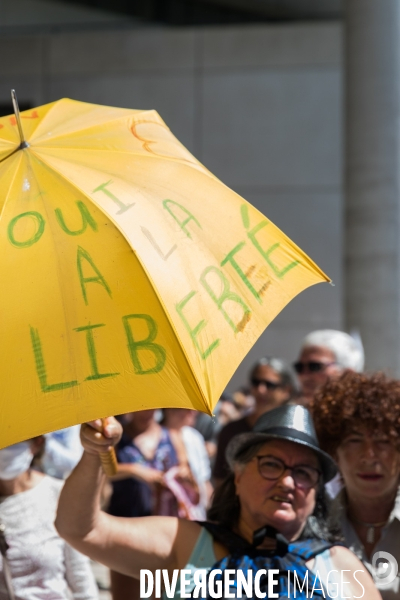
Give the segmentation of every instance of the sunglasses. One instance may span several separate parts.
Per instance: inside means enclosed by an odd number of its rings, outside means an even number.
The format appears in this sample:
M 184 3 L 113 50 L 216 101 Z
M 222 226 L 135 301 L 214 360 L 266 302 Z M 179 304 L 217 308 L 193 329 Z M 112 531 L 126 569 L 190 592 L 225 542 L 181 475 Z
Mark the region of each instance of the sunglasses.
M 282 385 L 281 383 L 273 382 L 268 380 L 255 378 L 251 378 L 251 385 L 256 388 L 260 386 L 260 385 L 264 385 L 269 391 L 275 390 L 283 386 Z
M 297 373 L 298 374 L 302 374 L 307 372 L 311 373 L 315 373 L 323 371 L 329 366 L 337 364 L 336 362 L 325 363 L 314 361 L 310 361 L 308 362 L 297 362 L 292 365 Z

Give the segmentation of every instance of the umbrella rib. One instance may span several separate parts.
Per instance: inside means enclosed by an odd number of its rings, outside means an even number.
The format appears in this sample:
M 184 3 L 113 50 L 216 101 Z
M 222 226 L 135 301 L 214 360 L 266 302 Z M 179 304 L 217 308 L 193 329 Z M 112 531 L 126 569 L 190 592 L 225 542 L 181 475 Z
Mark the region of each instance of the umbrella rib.
M 46 121 L 50 114 L 52 114 L 59 105 L 64 99 L 60 99 L 62 100 L 55 101 L 41 106 L 48 106 L 48 104 L 52 104 L 53 106 L 46 112 L 45 116 L 36 123 L 30 134 L 30 137 L 28 141 L 32 140 L 32 137 L 40 126 L 42 126 Z M 72 101 L 81 104 L 86 104 L 86 103 L 78 101 Z M 46 139 L 55 139 L 53 138 L 47 138 L 46 136 Z M 65 100 L 71 100 L 66 98 L 65 98 Z M 94 105 L 97 106 L 102 106 L 100 105 Z M 54 137 L 58 137 L 60 136 L 56 136 Z
M 5 207 L 9 200 L 10 194 L 10 193 L 8 193 L 4 202 L 0 215 L 0 223 L 3 216 L 3 214 Z M 18 173 L 18 169 L 15 169 L 13 177 L 9 187 L 9 192 L 11 191 L 14 182 Z M 59 266 L 57 270 L 57 271 L 58 282 L 62 281 L 62 277 L 59 277 L 58 275 L 61 271 Z M 64 302 L 65 294 L 61 294 L 61 300 L 64 305 Z M 64 314 L 65 316 L 66 312 L 64 309 Z M 23 157 L 21 153 L 20 158 Z M 70 340 L 68 340 L 68 343 L 70 343 Z M 61 283 L 59 284 L 61 288 Z
M 42 120 L 38 118 L 38 122 L 35 122 L 32 126 L 31 124 L 31 129 L 29 137 L 30 139 L 38 127 L 42 122 Z M 49 103 L 41 106 L 48 106 L 49 104 L 53 104 L 52 108 L 49 109 L 44 118 L 45 119 L 52 111 L 56 102 L 52 102 L 54 103 Z M 22 115 L 26 112 L 30 112 L 36 109 L 30 109 L 27 111 L 23 111 Z M 12 115 L 8 115 L 10 116 L 14 116 L 13 113 Z M 16 149 L 19 149 L 19 145 L 18 148 Z
M 148 159 L 155 160 L 157 159 L 171 163 L 176 163 L 181 165 L 184 167 L 190 167 L 199 171 L 208 177 L 219 182 L 226 187 L 227 186 L 216 177 L 203 165 L 194 158 L 195 162 L 182 158 L 171 157 L 166 155 L 162 155 L 153 153 L 145 153 L 141 154 L 127 150 L 116 150 L 112 149 L 112 154 L 126 154 L 143 159 Z M 69 147 L 68 150 L 74 150 L 78 151 L 85 150 L 92 152 L 102 153 L 111 152 L 111 149 L 88 148 L 86 149 Z M 43 154 L 38 146 L 31 146 L 29 150 L 39 152 L 42 159 Z M 48 148 L 44 147 L 44 151 Z M 60 150 L 64 150 L 61 147 Z
M 118 109 L 122 111 L 124 110 L 128 111 L 127 114 L 122 115 L 111 118 L 105 114 L 104 122 L 95 123 L 86 127 L 79 126 L 75 129 L 68 129 L 67 131 L 51 136 L 46 135 L 45 139 L 50 141 L 64 137 L 68 137 L 72 134 L 79 132 L 86 132 L 91 129 L 94 129 L 102 125 L 125 119 L 138 113 L 133 109 Z M 39 125 L 45 124 L 47 116 L 51 113 L 58 103 L 55 101 L 54 105 L 37 125 L 34 131 L 35 131 Z M 140 115 L 155 112 L 157 112 L 153 110 L 144 110 L 139 112 Z M 94 106 L 102 108 L 105 108 L 101 105 L 89 105 L 90 106 Z M 77 101 L 72 101 L 81 104 L 87 104 Z M 108 108 L 118 110 L 114 107 L 105 107 Z M 36 141 L 40 140 L 42 136 L 36 140 Z M 169 130 L 167 126 L 165 127 Z
M 14 182 L 17 175 L 17 170 L 19 169 L 15 169 L 14 175 L 12 179 L 9 187 L 8 192 L 4 200 L 3 205 L 1 209 L 0 216 L 0 222 L 1 220 L 7 203 L 8 203 L 10 195 L 11 190 Z M 13 154 L 15 153 L 14 151 Z
M 205 173 L 211 177 L 215 177 L 193 156 L 193 161 L 183 158 L 173 157 L 166 155 L 158 155 L 148 150 L 149 154 L 146 156 L 159 157 L 172 162 L 179 162 L 185 164 L 187 163 L 195 167 L 204 169 Z M 45 138 L 49 142 L 59 139 L 63 137 L 68 137 L 72 134 L 78 131 L 83 133 L 96 128 L 101 124 L 97 123 L 84 128 L 80 127 L 76 129 L 72 129 L 65 133 Z M 134 156 L 144 157 L 147 154 L 139 154 L 135 152 L 125 151 L 121 151 L 113 148 L 113 153 L 130 153 Z M 122 115 L 112 119 L 108 118 L 106 123 L 110 123 L 126 119 L 128 115 Z M 139 112 L 140 116 L 155 112 L 159 116 L 155 110 L 144 110 Z M 54 107 L 52 107 L 45 116 L 41 122 L 41 123 L 45 123 L 47 116 L 50 114 Z M 76 150 L 85 150 L 85 148 L 71 146 L 67 149 Z M 30 139 L 37 148 L 36 144 L 41 139 L 40 136 L 37 140 L 33 140 L 31 135 Z M 105 149 L 90 149 L 99 152 L 106 152 L 111 150 Z M 165 124 L 165 129 L 172 133 L 169 127 Z M 177 143 L 183 147 L 186 151 L 186 149 L 177 139 Z M 43 145 L 42 147 L 46 149 L 46 147 L 52 148 L 49 146 Z M 154 122 L 157 124 L 161 125 L 161 123 Z M 139 125 L 140 121 L 135 124 Z
M 5 160 L 9 158 L 13 155 L 19 150 L 20 150 L 20 146 L 19 145 L 13 149 L 9 154 L 1 159 L 0 158 L 0 163 L 4 162 Z
M 184 346 L 181 342 L 180 337 L 173 322 L 169 317 L 169 312 L 166 307 L 164 302 L 153 283 L 152 279 L 139 255 L 134 250 L 126 239 L 125 235 L 117 223 L 112 218 L 109 214 L 105 213 L 101 206 L 99 205 L 91 198 L 74 182 L 41 157 L 40 159 L 54 172 L 67 181 L 70 185 L 81 193 L 87 198 L 110 220 L 126 241 L 130 249 L 134 254 L 141 266 L 149 282 L 161 305 L 171 327 L 178 341 L 183 354 L 192 374 L 200 394 L 203 400 L 205 408 L 211 413 L 210 403 L 203 391 L 196 374 L 191 367 L 190 361 Z

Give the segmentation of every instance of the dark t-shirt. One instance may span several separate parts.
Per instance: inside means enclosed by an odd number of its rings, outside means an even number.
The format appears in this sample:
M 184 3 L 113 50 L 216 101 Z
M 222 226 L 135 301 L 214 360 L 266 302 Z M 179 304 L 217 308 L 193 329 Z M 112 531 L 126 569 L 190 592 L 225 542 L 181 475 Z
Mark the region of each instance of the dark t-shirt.
M 229 442 L 235 435 L 250 432 L 251 428 L 246 417 L 229 423 L 224 427 L 223 427 L 219 435 L 217 453 L 213 471 L 213 477 L 216 479 L 223 479 L 229 472 L 229 470 L 225 455 L 226 449 Z
M 196 417 L 196 421 L 194 427 L 203 437 L 206 442 L 212 442 L 216 443 L 220 427 L 217 420 L 213 417 L 199 411 Z
M 148 516 L 154 514 L 154 506 L 153 490 L 148 484 L 132 477 L 123 480 L 112 482 L 113 492 L 110 501 L 108 512 L 114 516 L 131 517 L 135 517 Z M 172 467 L 178 465 L 178 459 L 167 430 L 163 429 L 159 443 L 153 458 L 150 460 L 144 457 L 142 453 L 130 437 L 124 434 L 117 447 L 117 458 L 119 463 L 137 463 L 165 472 Z

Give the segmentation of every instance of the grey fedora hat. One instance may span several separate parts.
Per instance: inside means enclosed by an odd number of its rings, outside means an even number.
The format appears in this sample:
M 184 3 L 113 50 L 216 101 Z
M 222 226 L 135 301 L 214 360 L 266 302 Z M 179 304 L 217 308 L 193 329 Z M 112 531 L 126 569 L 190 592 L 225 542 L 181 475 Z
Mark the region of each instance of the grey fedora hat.
M 304 407 L 300 405 L 284 405 L 265 413 L 257 420 L 251 432 L 237 435 L 229 442 L 226 451 L 226 456 L 228 463 L 231 467 L 237 458 L 246 450 L 255 444 L 273 439 L 284 439 L 308 447 L 314 451 L 320 460 L 324 484 L 329 481 L 337 474 L 337 466 L 331 457 L 320 449 L 314 426 L 310 412 Z

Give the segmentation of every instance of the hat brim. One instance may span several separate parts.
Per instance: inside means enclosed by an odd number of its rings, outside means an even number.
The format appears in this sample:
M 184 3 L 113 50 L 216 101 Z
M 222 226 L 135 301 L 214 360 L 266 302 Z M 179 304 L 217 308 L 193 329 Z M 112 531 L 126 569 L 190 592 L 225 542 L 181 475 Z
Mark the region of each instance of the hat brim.
M 290 433 L 282 434 L 249 432 L 247 433 L 239 434 L 233 437 L 228 444 L 226 450 L 226 459 L 231 469 L 233 469 L 233 465 L 236 459 L 246 450 L 252 446 L 259 443 L 265 442 L 272 439 L 282 439 L 310 448 L 317 456 L 320 462 L 323 478 L 323 482 L 326 483 L 330 481 L 334 478 L 338 471 L 336 464 L 332 458 L 325 452 L 311 443 L 297 438 L 295 434 L 290 435 Z

